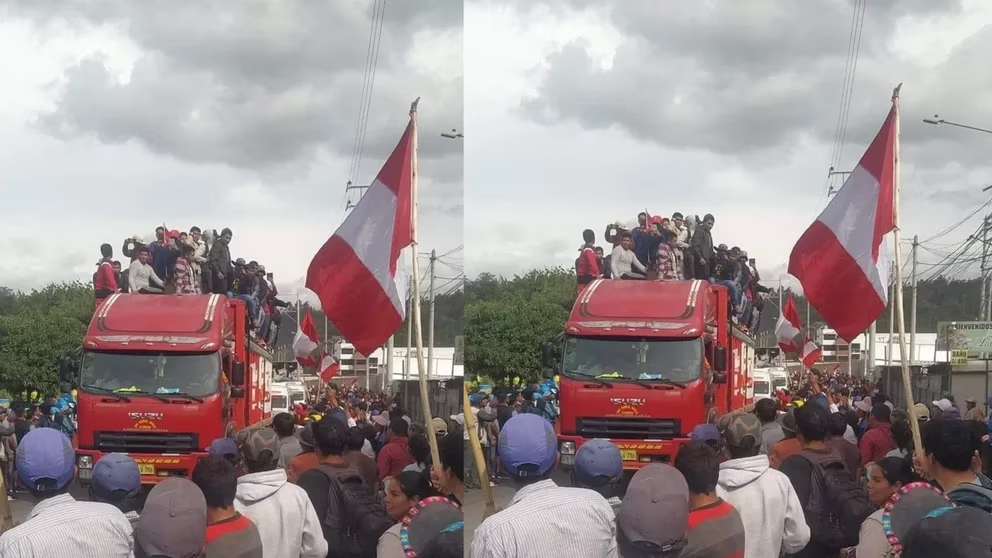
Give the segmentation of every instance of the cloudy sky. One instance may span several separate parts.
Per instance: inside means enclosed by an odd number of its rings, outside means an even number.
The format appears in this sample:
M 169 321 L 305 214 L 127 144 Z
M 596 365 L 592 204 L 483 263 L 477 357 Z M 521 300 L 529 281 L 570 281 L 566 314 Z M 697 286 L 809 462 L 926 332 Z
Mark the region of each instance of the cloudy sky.
M 232 255 L 260 261 L 273 271 L 283 293 L 299 288 L 313 254 L 344 218 L 346 201 L 345 184 L 354 173 L 357 184 L 369 184 L 403 131 L 410 102 L 420 95 L 421 249 L 447 252 L 462 244 L 462 143 L 440 137 L 440 132 L 462 128 L 462 0 L 430 0 L 386 3 L 360 171 L 352 164 L 374 0 L 0 0 L 0 205 L 0 284 L 26 290 L 55 281 L 91 277 L 103 241 L 119 247 L 126 235 L 150 235 L 158 223 L 181 229 L 230 227 L 234 232 Z
M 466 124 L 467 129 L 465 227 L 469 274 L 490 271 L 508 275 L 541 265 L 572 264 L 585 227 L 602 234 L 608 222 L 632 219 L 645 208 L 655 214 L 710 213 L 716 216 L 715 242 L 744 247 L 768 277 L 783 273 L 792 245 L 824 206 L 846 68 L 854 2 L 850 0 L 776 0 L 679 2 L 666 0 L 469 0 L 465 6 Z M 987 60 L 992 48 L 992 4 L 982 0 L 871 0 L 867 4 L 840 171 L 853 168 L 886 115 L 893 86 L 902 81 L 902 235 L 923 240 L 962 220 L 989 199 L 980 189 L 992 183 L 992 135 L 921 122 L 936 113 L 948 120 L 992 129 L 992 79 Z M 963 226 L 927 244 L 920 254 L 921 270 L 938 261 L 980 225 L 980 214 Z

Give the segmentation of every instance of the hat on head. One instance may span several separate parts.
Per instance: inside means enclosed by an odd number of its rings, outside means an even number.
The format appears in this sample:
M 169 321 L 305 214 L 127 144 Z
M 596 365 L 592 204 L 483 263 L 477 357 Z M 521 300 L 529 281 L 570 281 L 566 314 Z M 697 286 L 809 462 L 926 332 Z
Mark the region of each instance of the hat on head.
M 623 462 L 619 448 L 608 440 L 602 439 L 593 439 L 583 444 L 576 453 L 574 459 L 573 471 L 578 479 L 590 484 L 604 477 L 612 480 L 620 477 L 623 472 Z
M 279 437 L 273 429 L 269 428 L 260 428 L 250 432 L 241 448 L 241 452 L 247 461 L 255 464 L 264 465 L 277 463 L 279 458 Z
M 932 510 L 910 529 L 903 539 L 901 558 L 930 558 L 937 556 L 944 558 L 992 558 L 992 515 L 980 509 L 968 506 L 944 507 Z
M 755 446 L 760 445 L 761 439 L 761 425 L 760 421 L 756 415 L 749 413 L 735 413 L 731 418 L 723 435 L 727 444 L 731 446 L 739 448 L 743 446 L 745 438 L 751 437 Z
M 231 438 L 216 438 L 208 447 L 208 454 L 218 456 L 226 456 L 230 455 L 237 456 L 239 452 L 237 442 Z
M 453 501 L 445 497 L 435 496 L 423 499 L 411 508 L 401 522 L 400 537 L 401 545 L 407 556 L 415 556 L 419 553 L 424 551 L 430 541 L 443 531 L 455 529 L 463 529 L 463 513 L 460 507 Z
M 969 397 L 964 400 L 966 401 L 964 402 L 973 404 L 977 403 L 976 399 L 972 397 Z
M 666 464 L 655 463 L 646 466 L 636 472 L 630 481 L 626 495 L 617 511 L 617 523 L 619 529 L 627 540 L 638 546 L 647 545 L 656 546 L 658 551 L 675 554 L 684 547 L 689 515 L 689 491 L 686 480 L 678 470 Z
M 938 489 L 925 482 L 914 482 L 906 485 L 892 495 L 889 501 L 885 504 L 882 519 L 883 532 L 896 554 L 900 551 L 903 540 L 907 533 L 927 514 L 935 509 L 953 505 L 947 497 Z
M 518 415 L 509 419 L 500 432 L 498 447 L 500 460 L 511 474 L 523 477 L 543 476 L 553 469 L 557 461 L 557 438 L 551 423 L 539 415 L 528 413 Z
M 914 410 L 918 420 L 921 419 L 930 419 L 930 410 L 925 404 L 921 403 L 916 403 L 914 406 Z
M 70 441 L 61 431 L 53 428 L 36 428 L 25 435 L 19 445 L 16 454 L 16 472 L 23 484 L 30 489 L 41 492 L 51 492 L 61 490 L 73 479 L 75 467 L 75 454 Z
M 140 473 L 137 464 L 130 456 L 120 453 L 111 453 L 101 458 L 95 465 L 92 472 L 91 487 L 100 496 L 111 498 L 117 493 L 121 496 L 137 492 L 141 485 Z
M 953 409 L 953 405 L 949 399 L 945 398 L 937 401 L 933 401 L 933 405 L 939 408 L 942 412 L 947 412 Z
M 389 422 L 389 412 L 383 412 L 373 417 L 373 422 L 378 425 L 384 427 L 388 426 Z
M 790 412 L 788 413 L 784 413 L 777 418 L 779 424 L 783 431 L 788 432 L 794 434 L 797 432 L 797 425 L 794 413 Z
M 860 400 L 855 403 L 854 406 L 856 409 L 861 411 L 865 413 L 870 413 L 871 409 L 871 404 L 869 400 Z
M 313 431 L 312 424 L 307 424 L 295 431 L 295 437 L 304 449 L 314 449 L 315 445 L 314 435 Z
M 195 555 L 205 547 L 206 539 L 207 505 L 203 494 L 196 484 L 184 478 L 170 477 L 157 484 L 149 493 L 134 531 L 135 541 L 135 554 L 137 558 L 149 557 L 182 558 Z
M 431 426 L 435 433 L 436 434 L 447 434 L 448 426 L 445 420 L 439 417 L 434 417 L 431 421 Z
M 716 425 L 710 424 L 700 424 L 693 428 L 690 434 L 690 439 L 697 442 L 720 441 L 720 432 Z

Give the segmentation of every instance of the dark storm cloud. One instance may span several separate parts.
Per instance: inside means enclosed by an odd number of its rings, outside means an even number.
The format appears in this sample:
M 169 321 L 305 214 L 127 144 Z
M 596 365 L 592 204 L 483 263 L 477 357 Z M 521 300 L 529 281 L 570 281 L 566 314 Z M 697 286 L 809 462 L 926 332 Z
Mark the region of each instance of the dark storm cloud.
M 0 0 L 12 16 L 29 17 L 44 29 L 59 21 L 75 25 L 119 25 L 143 53 L 126 83 L 119 82 L 99 57 L 89 57 L 66 71 L 55 109 L 38 120 L 44 129 L 58 136 L 92 135 L 107 143 L 141 142 L 155 152 L 194 162 L 219 162 L 242 168 L 258 169 L 308 158 L 318 149 L 328 149 L 346 158 L 351 157 L 366 61 L 371 3 L 335 0 L 227 1 L 42 0 L 29 2 Z M 461 0 L 436 0 L 414 3 L 387 3 L 364 153 L 368 160 L 382 160 L 395 145 L 410 102 L 421 95 L 421 130 L 425 135 L 461 126 L 462 82 L 460 68 L 453 68 L 450 76 L 427 76 L 408 66 L 406 59 L 418 33 L 456 31 L 462 24 Z M 452 161 L 445 178 L 460 172 L 460 147 L 440 142 L 422 142 L 421 157 Z

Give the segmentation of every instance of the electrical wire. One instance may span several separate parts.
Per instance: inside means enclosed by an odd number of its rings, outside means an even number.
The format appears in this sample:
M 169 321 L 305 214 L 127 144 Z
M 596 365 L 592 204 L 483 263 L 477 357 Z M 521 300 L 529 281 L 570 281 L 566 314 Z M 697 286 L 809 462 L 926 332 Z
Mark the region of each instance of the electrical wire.
M 369 29 L 369 34 L 360 103 L 356 120 L 355 133 L 351 163 L 349 169 L 349 184 L 357 185 L 360 172 L 367 131 L 368 119 L 374 86 L 384 18 L 385 0 L 374 0 Z M 353 188 L 347 188 L 345 196 L 346 200 L 346 208 L 357 202 L 352 196 Z
M 830 162 L 832 171 L 841 165 L 844 146 L 846 142 L 846 133 L 854 87 L 858 60 L 860 52 L 861 37 L 867 0 L 856 0 L 853 7 L 849 32 L 847 53 L 841 92 L 842 92 L 836 121 L 834 139 Z M 836 190 L 835 186 L 841 175 L 828 175 L 826 184 L 828 196 Z

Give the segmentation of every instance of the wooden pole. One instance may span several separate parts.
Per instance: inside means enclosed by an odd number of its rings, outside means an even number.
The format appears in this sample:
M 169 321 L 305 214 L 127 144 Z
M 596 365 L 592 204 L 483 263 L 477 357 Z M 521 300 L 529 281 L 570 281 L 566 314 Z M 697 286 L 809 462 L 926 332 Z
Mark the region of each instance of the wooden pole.
M 472 446 L 473 459 L 476 465 L 484 495 L 485 503 L 484 518 L 485 518 L 499 511 L 496 506 L 489 477 L 478 434 L 478 430 L 475 416 L 471 411 L 467 382 L 463 382 L 463 402 L 465 427 L 469 435 L 469 442 Z
M 894 223 L 895 265 L 895 299 L 894 303 L 899 335 L 899 342 L 901 355 L 902 377 L 906 400 L 906 405 L 911 425 L 916 453 L 922 451 L 922 444 L 918 418 L 915 411 L 910 369 L 910 358 L 907 352 L 906 331 L 903 301 L 902 268 L 902 256 L 900 242 L 900 117 L 899 95 L 902 83 L 893 90 L 892 102 L 894 107 L 893 184 Z
M 423 355 L 423 334 L 421 320 L 421 312 L 419 279 L 420 275 L 419 268 L 418 215 L 418 149 L 417 110 L 420 97 L 411 104 L 410 115 L 412 128 L 411 193 L 412 278 L 413 282 L 412 313 L 413 324 L 416 329 L 417 360 L 420 392 L 425 423 L 430 445 L 434 471 L 440 478 L 441 468 L 436 434 L 431 426 L 432 419 L 428 392 L 426 368 Z
M 3 533 L 11 529 L 15 526 L 13 521 L 12 512 L 9 500 L 7 497 L 7 492 L 3 477 L 3 475 L 0 475 L 0 533 Z

